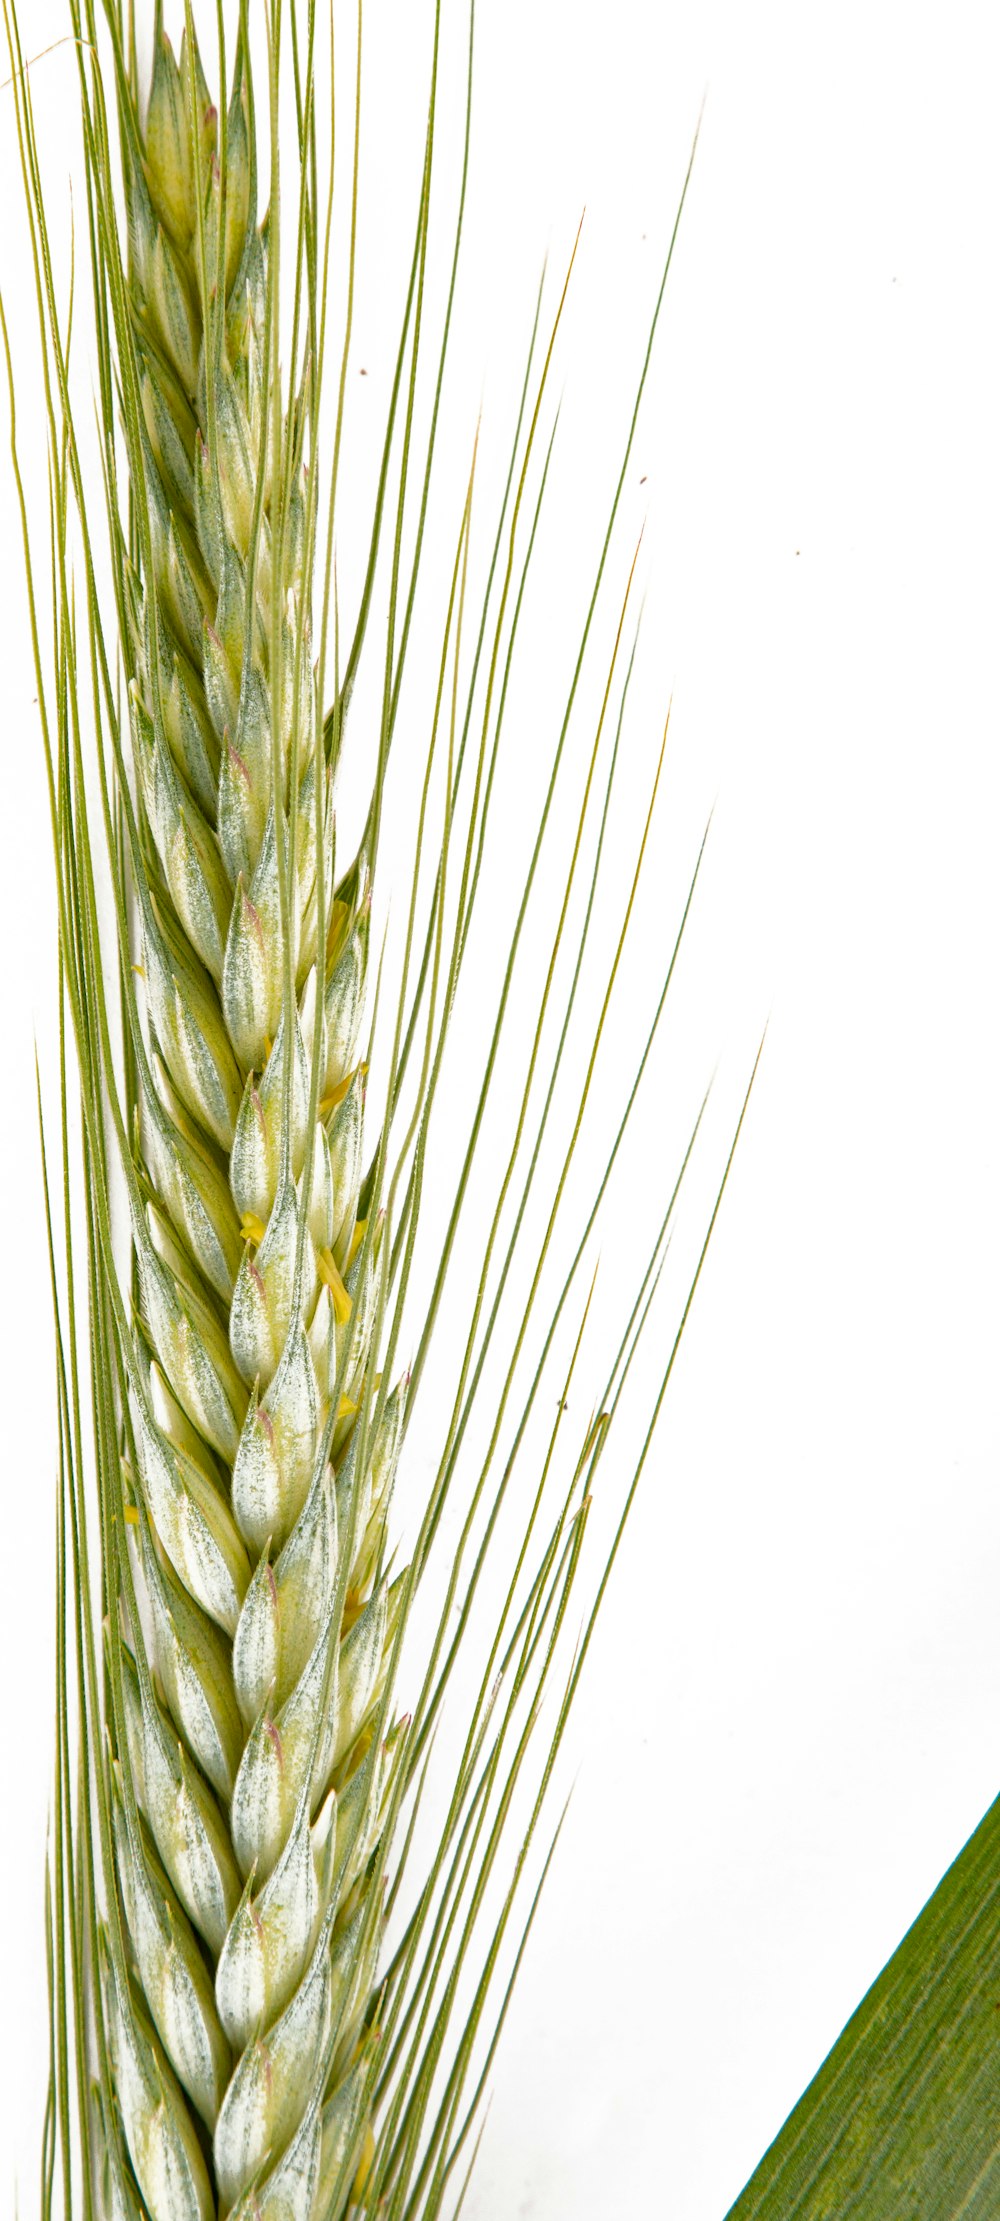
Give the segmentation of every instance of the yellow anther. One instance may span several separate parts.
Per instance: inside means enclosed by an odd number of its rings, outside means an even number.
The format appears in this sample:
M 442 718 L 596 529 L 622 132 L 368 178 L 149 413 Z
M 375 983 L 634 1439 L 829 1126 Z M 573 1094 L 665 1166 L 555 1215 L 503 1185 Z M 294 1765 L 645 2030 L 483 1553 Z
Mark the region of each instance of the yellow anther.
M 266 1229 L 260 1218 L 251 1211 L 243 1212 L 241 1223 L 241 1238 L 258 1246 L 262 1242 Z
M 365 1075 L 368 1070 L 368 1062 L 359 1062 L 328 1095 L 321 1099 L 319 1107 L 320 1115 L 325 1119 L 342 1102 L 358 1074 Z
M 331 1293 L 337 1323 L 342 1326 L 348 1322 L 352 1314 L 352 1302 L 332 1254 L 328 1248 L 318 1251 L 317 1264 L 320 1277 Z
M 345 1268 L 349 1271 L 357 1255 L 363 1241 L 368 1222 L 367 1218 L 356 1222 L 349 1249 Z
M 341 1627 L 342 1636 L 348 1632 L 359 1616 L 364 1606 L 364 1600 L 359 1590 L 353 1587 L 348 1589 L 344 1605 Z
M 358 1407 L 356 1401 L 345 1395 L 341 1395 L 338 1406 L 338 1421 L 354 1415 Z
M 352 2197 L 355 2202 L 362 2202 L 364 2198 L 365 2188 L 372 2169 L 375 2156 L 375 2141 L 371 2125 L 366 2125 L 362 2155 L 354 2181 L 352 2192 Z
M 146 974 L 144 966 L 135 962 L 132 966 L 133 974 L 145 982 Z
M 350 906 L 341 900 L 335 900 L 331 906 L 327 935 L 327 949 L 328 959 L 332 955 L 345 921 L 350 917 Z
M 272 1040 L 265 1033 L 264 1040 L 264 1066 L 268 1062 L 272 1052 L 273 1046 Z
M 124 1508 L 124 1516 L 125 1522 L 131 1526 L 139 1527 L 139 1516 L 137 1508 L 133 1505 L 126 1504 Z

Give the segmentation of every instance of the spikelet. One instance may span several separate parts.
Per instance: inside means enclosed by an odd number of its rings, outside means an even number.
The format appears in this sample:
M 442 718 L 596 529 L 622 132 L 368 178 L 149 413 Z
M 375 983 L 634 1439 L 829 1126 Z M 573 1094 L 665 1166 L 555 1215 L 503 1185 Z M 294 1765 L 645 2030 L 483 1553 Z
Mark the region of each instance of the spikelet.
M 358 1227 L 363 1161 L 363 1083 L 355 1061 L 365 982 L 368 888 L 360 867 L 335 885 L 331 773 L 311 665 L 307 470 L 292 412 L 276 434 L 268 397 L 268 231 L 258 224 L 246 50 L 240 38 L 225 125 L 225 191 L 219 129 L 196 48 L 157 43 L 147 115 L 128 113 L 129 290 L 141 465 L 140 564 L 131 570 L 130 715 L 139 824 L 133 860 L 148 1032 L 139 1047 L 142 1197 L 134 1228 L 145 1372 L 129 1413 L 136 1443 L 133 1575 L 152 1640 L 149 1663 L 122 1652 L 126 1747 L 115 1755 L 115 1857 L 128 1970 L 106 1955 L 116 2134 L 106 2136 L 107 2210 L 176 2221 L 226 2214 L 334 2218 L 330 2189 L 343 2156 L 372 2136 L 357 2108 L 357 2059 L 377 1961 L 381 1917 L 365 1882 L 402 1736 L 376 1736 L 393 1615 L 383 1539 L 406 1391 L 378 1394 L 371 1341 L 380 1226 Z

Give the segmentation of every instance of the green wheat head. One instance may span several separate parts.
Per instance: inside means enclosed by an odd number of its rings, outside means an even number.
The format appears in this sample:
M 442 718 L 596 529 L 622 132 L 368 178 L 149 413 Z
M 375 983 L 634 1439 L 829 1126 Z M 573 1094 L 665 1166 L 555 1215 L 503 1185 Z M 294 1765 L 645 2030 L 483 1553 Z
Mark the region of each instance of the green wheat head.
M 509 1928 L 517 1966 L 535 1899 L 513 1931 L 517 1893 L 611 1563 L 599 1570 L 568 1667 L 558 1649 L 595 1485 L 658 1277 L 678 1187 L 668 1198 L 585 1428 L 571 1443 L 553 1357 L 564 1314 L 574 1365 L 589 1301 L 579 1276 L 665 1004 L 690 893 L 601 1179 L 550 1317 L 534 1317 L 633 908 L 611 923 L 594 899 L 628 687 L 626 591 L 597 726 L 581 738 L 572 713 L 622 483 L 613 497 L 532 851 L 500 926 L 508 956 L 470 1137 L 458 1154 L 444 1244 L 417 1292 L 424 1320 L 404 1368 L 399 1349 L 451 1022 L 476 910 L 508 685 L 545 487 L 549 366 L 564 295 L 538 309 L 480 611 L 466 609 L 475 468 L 438 587 L 438 677 L 412 845 L 398 1004 L 384 1005 L 372 922 L 383 814 L 424 535 L 461 234 L 463 172 L 443 322 L 428 340 L 425 319 L 440 25 L 431 16 L 425 159 L 360 602 L 343 645 L 332 553 L 354 286 L 361 55 L 340 128 L 354 130 L 345 329 L 328 349 L 331 207 L 316 122 L 329 106 L 311 4 L 261 10 L 266 80 L 255 86 L 254 9 L 196 26 L 188 4 L 176 54 L 157 10 L 148 83 L 121 0 L 69 0 L 84 120 L 86 293 L 95 349 L 101 477 L 84 477 L 70 364 L 72 307 L 57 299 L 28 72 L 8 0 L 12 89 L 38 289 L 51 476 L 52 640 L 40 619 L 14 434 L 56 860 L 66 1100 L 80 1092 L 81 1163 L 64 1114 L 65 1243 L 53 1236 L 61 1442 L 58 1738 L 51 1906 L 53 2050 L 43 2209 L 64 2196 L 105 2221 L 338 2221 L 350 2211 L 430 2217 L 459 2192 L 513 1975 L 498 1978 Z M 556 926 L 535 970 L 535 1041 L 491 1213 L 488 1242 L 408 1563 L 398 1557 L 393 1488 L 472 1177 L 532 897 L 572 756 L 588 766 Z M 605 977 L 581 1099 L 547 1188 L 537 1171 L 559 1064 L 598 917 Z M 499 1577 L 500 1618 L 483 1624 L 479 1580 L 543 1382 L 558 1413 Z M 419 1795 L 446 1699 L 463 1719 L 459 1761 L 430 1853 L 414 1850 Z M 346 744 L 363 753 L 370 798 L 359 841 L 342 853 L 334 793 Z M 437 1565 L 436 1628 L 403 1687 L 413 1598 Z M 365 652 L 383 662 L 377 721 L 355 734 L 346 713 Z M 680 1335 L 670 1343 L 639 1463 L 616 1486 L 625 1524 Z M 576 882 L 590 885 L 570 972 L 556 964 Z M 376 1132 L 366 1122 L 366 1077 L 377 1067 L 386 1107 Z M 289 82 L 296 123 L 289 151 L 279 129 L 279 88 Z M 434 1557 L 446 1505 L 457 1517 L 458 1548 Z M 377 592 L 384 592 L 385 644 L 365 649 Z M 529 1332 L 537 1336 L 528 1391 L 514 1385 Z M 487 1392 L 486 1452 L 465 1447 Z M 536 1732 L 543 1696 L 559 1671 L 543 1750 Z M 429 431 L 413 430 L 429 354 Z M 501 1356 L 500 1387 L 482 1385 L 486 1349 Z M 503 1856 L 516 1791 L 524 1799 L 515 1845 Z M 510 1273 L 522 1237 L 534 1264 Z M 460 1682 L 470 1628 L 480 1645 Z

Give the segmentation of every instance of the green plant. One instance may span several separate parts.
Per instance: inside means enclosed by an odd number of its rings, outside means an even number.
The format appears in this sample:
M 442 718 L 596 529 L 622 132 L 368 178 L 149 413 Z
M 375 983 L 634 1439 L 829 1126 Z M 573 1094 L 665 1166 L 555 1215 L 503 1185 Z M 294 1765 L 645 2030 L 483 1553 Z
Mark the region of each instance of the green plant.
M 518 1909 L 543 1801 L 694 1290 L 681 1307 L 574 1648 L 567 1618 L 595 1488 L 656 1286 L 699 1120 L 652 1213 L 645 1273 L 603 1325 L 597 1391 L 582 1427 L 571 1395 L 591 1304 L 592 1234 L 657 1033 L 698 872 L 665 949 L 662 992 L 640 1029 L 595 1196 L 575 1195 L 572 1172 L 630 924 L 650 817 L 617 915 L 604 914 L 600 861 L 617 784 L 632 654 L 628 578 L 590 731 L 576 702 L 636 420 L 633 416 L 525 852 L 503 879 L 491 973 L 479 913 L 498 898 L 488 840 L 507 739 L 505 719 L 555 431 L 549 372 L 568 282 L 540 296 L 501 496 L 473 574 L 476 450 L 435 609 L 421 595 L 462 223 L 465 167 L 435 315 L 430 312 L 440 23 L 433 20 L 423 172 L 360 597 L 343 629 L 334 548 L 357 241 L 362 14 L 351 44 L 347 220 L 338 235 L 320 118 L 323 29 L 309 7 L 218 24 L 217 105 L 189 6 L 176 62 L 158 14 L 148 109 L 130 18 L 70 0 L 82 102 L 98 447 L 88 468 L 71 330 L 82 311 L 59 289 L 17 18 L 7 11 L 13 100 L 37 279 L 49 437 L 51 623 L 14 444 L 53 827 L 59 917 L 65 1219 L 52 1236 L 60 1424 L 57 1774 L 51 1883 L 54 2042 L 43 2207 L 76 2182 L 83 2211 L 160 2217 L 435 2213 L 462 2192 L 490 2063 L 548 1860 Z M 397 1563 L 392 1491 L 480 1162 L 496 1154 L 482 1256 L 463 1259 L 469 1293 L 424 1495 Z M 395 943 L 371 945 L 384 814 L 413 715 L 421 732 L 410 880 Z M 474 953 L 492 996 L 458 1169 L 433 1155 L 440 1107 L 475 1030 L 466 977 Z M 435 625 L 436 673 L 429 697 L 408 711 L 407 654 L 419 623 Z M 346 853 L 333 780 L 354 751 L 370 788 Z M 438 1734 L 454 1742 L 442 1812 L 425 1843 L 419 1805 Z M 503 1105 L 508 1009 L 534 997 L 530 1051 Z M 342 347 L 327 351 L 334 236 L 346 271 Z M 558 1093 L 584 991 L 591 999 L 568 1117 Z M 540 945 L 534 942 L 536 881 L 554 871 L 560 894 Z M 571 1237 L 553 1283 L 548 1255 L 565 1214 Z M 441 1572 L 429 1626 L 417 1615 L 434 1562 Z M 116 1249 L 119 1207 L 132 1230 L 128 1263 Z M 79 1070 L 80 1169 L 70 1111 Z
M 194 1942 L 149 1846 L 145 1749 L 196 1752 L 225 1812 L 257 1720 L 232 1704 L 226 1601 L 206 1574 L 206 1531 L 237 1592 L 266 1536 L 228 1523 L 226 1412 L 252 1386 L 218 1337 L 220 1305 L 249 1284 L 278 1188 L 227 1202 L 224 1156 L 248 1069 L 270 1058 L 312 945 L 354 976 L 382 894 L 395 788 L 417 827 L 412 899 L 370 966 L 368 1145 L 354 1196 L 361 1076 L 308 1064 L 310 1191 L 343 1177 L 353 1223 L 319 1223 L 322 1282 L 341 1303 L 322 1403 L 353 1539 L 325 1593 L 323 1678 L 343 1675 L 362 1730 L 333 1760 L 346 1808 L 382 1765 L 386 1808 L 318 1841 L 317 1896 L 350 1951 L 350 1994 L 293 2123 L 266 2113 L 226 2183 L 284 2172 L 293 2205 L 340 2211 L 353 2181 L 401 2214 L 457 2202 L 525 1924 L 507 1882 L 520 1877 L 531 1924 L 540 1796 L 579 1676 L 572 1583 L 587 1567 L 593 1504 L 615 1487 L 603 1412 L 620 1418 L 659 1247 L 638 1310 L 609 1330 L 606 1274 L 587 1312 L 590 1234 L 577 1258 L 576 1103 L 557 1147 L 568 1039 L 616 973 L 620 911 L 608 922 L 605 831 L 623 795 L 631 621 L 606 623 L 611 681 L 595 739 L 575 705 L 551 793 L 541 781 L 544 840 L 491 871 L 517 696 L 517 655 L 542 571 L 557 287 L 545 296 L 504 489 L 486 531 L 479 460 L 446 517 L 434 505 L 450 399 L 438 371 L 449 326 L 451 259 L 434 151 L 412 213 L 413 261 L 376 514 L 371 588 L 326 577 L 324 503 L 344 459 L 346 383 L 331 352 L 332 421 L 318 430 L 324 246 L 323 21 L 282 11 L 287 120 L 283 267 L 294 274 L 284 329 L 296 406 L 275 375 L 274 281 L 251 220 L 252 148 L 245 41 L 227 18 L 231 94 L 208 129 L 198 67 L 160 76 L 161 162 L 149 180 L 134 152 L 146 136 L 143 80 L 121 11 L 75 18 L 89 172 L 76 212 L 75 340 L 52 185 L 43 194 L 30 94 L 13 17 L 7 115 L 23 154 L 45 353 L 52 544 L 26 494 L 37 589 L 32 606 L 55 838 L 65 1040 L 61 1116 L 46 1089 L 50 1162 L 61 1157 L 66 1199 L 52 1181 L 52 1260 L 60 1320 L 59 1712 L 51 1877 L 53 2078 L 42 2203 L 52 2211 L 65 2176 L 82 2211 L 139 2211 L 129 2137 L 154 2210 L 215 2202 L 208 2140 L 248 2018 L 212 2019 L 213 1936 Z M 990 1814 L 873 1990 L 733 2211 L 744 2216 L 990 2216 L 997 2206 L 995 1814 Z M 519 1146 L 495 1227 L 480 1312 L 470 1182 L 451 1230 L 455 1167 L 434 1143 L 447 1105 L 463 1147 L 479 1101 L 465 1067 L 492 1036 L 468 984 L 478 964 L 507 1005 L 478 1144 L 487 1192 L 506 1110 Z M 155 2019 L 176 2020 L 180 1993 L 202 1999 L 203 2057 L 184 2056 L 192 2099 L 156 2148 L 179 2153 L 185 2191 L 156 2189 L 146 2101 L 119 2088 L 161 2067 L 135 1977 Z M 246 718 L 244 670 L 259 672 L 271 749 L 258 750 L 260 823 L 221 804 L 227 689 Z M 185 1030 L 210 991 L 237 1064 L 232 1102 L 191 1101 Z M 510 1079 L 509 1025 L 554 956 L 537 1054 Z M 373 786 L 331 861 L 322 766 Z M 456 1363 L 435 1458 L 413 1423 L 455 1334 Z M 194 222 L 172 203 L 173 161 L 189 129 L 202 150 Z M 460 1648 L 411 1569 L 451 1571 L 457 1556 Z M 200 1333 L 217 1358 L 215 1419 L 203 1400 L 185 1340 Z M 351 140 L 354 17 L 340 37 L 341 149 Z M 153 1343 L 184 1398 L 149 1419 Z M 242 465 L 267 424 L 277 465 L 267 493 Z M 558 894 L 538 959 L 535 895 L 552 857 Z M 577 1389 L 599 1348 L 595 1427 L 578 1430 Z M 211 311 L 213 261 L 243 293 L 226 324 Z M 526 1289 L 545 1344 L 540 1374 L 520 1336 Z M 121 125 L 136 217 L 127 250 L 117 142 Z M 174 1439 L 165 1470 L 142 1471 L 152 1429 Z M 20 429 L 35 399 L 13 331 Z M 379 1634 L 363 1673 L 346 1645 L 362 1625 Z M 567 1219 L 566 1292 L 545 1277 Z M 372 1317 L 355 1341 L 359 1285 L 371 1265 Z M 607 1085 L 587 1045 L 588 1120 Z M 177 1868 L 176 1817 L 159 1800 L 157 1824 Z M 334 297 L 349 267 L 350 221 L 329 274 Z M 388 1876 L 393 1924 L 382 1949 L 379 1887 Z M 396 1504 L 387 1482 L 398 1431 L 405 1434 Z M 198 989 L 170 1009 L 170 966 Z M 299 909 L 300 945 L 292 961 L 281 918 Z M 273 1084 L 287 1134 L 295 1079 Z M 169 478 L 177 527 L 166 528 L 156 489 Z M 433 621 L 434 670 L 413 676 Z M 588 657 L 604 644 L 599 613 L 587 619 Z M 271 711 L 292 677 L 288 732 Z M 160 1000 L 159 1042 L 151 1041 L 146 989 Z M 211 368 L 196 431 L 202 339 Z M 321 2078 L 326 2154 L 312 2132 Z M 131 1264 L 121 1246 L 130 1208 L 137 1243 Z M 434 1766 L 450 1790 L 434 1816 Z M 212 1601 L 222 1634 L 197 1616 Z

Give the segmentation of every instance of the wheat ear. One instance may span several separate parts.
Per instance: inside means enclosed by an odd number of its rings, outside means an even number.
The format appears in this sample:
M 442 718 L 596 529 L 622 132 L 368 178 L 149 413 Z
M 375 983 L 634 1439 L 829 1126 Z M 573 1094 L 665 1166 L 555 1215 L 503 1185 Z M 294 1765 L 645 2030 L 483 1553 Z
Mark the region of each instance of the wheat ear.
M 140 1313 L 128 1403 L 137 1464 L 128 1474 L 134 1595 L 120 1598 L 134 1640 L 116 1658 L 131 1763 L 114 1754 L 114 1847 L 129 1953 L 106 1947 L 106 1983 L 116 2095 L 134 2176 L 153 2221 L 328 2211 L 325 2191 L 357 2133 L 357 2056 L 380 1936 L 364 1882 L 402 1737 L 375 1735 L 398 1591 L 384 1571 L 386 1518 L 401 1430 L 403 1388 L 379 1397 L 369 1375 L 380 1239 L 362 1198 L 363 1067 L 354 1061 L 366 972 L 368 893 L 363 853 L 335 887 L 331 766 L 318 712 L 310 626 L 312 539 L 304 410 L 268 406 L 269 262 L 267 227 L 255 224 L 256 174 L 245 43 L 240 35 L 223 136 L 191 35 L 176 58 L 160 32 L 146 117 L 123 97 L 129 221 L 130 363 L 140 399 L 136 564 L 128 569 L 131 723 L 137 801 L 131 855 L 148 1029 L 133 1039 L 142 1134 L 130 1185 Z
M 607 1308 L 586 1359 L 593 1233 L 654 1046 L 694 895 L 701 855 L 588 1201 L 570 1181 L 578 1139 L 603 1087 L 600 1054 L 652 823 L 665 737 L 613 932 L 602 867 L 634 655 L 625 648 L 634 559 L 583 751 L 577 702 L 679 221 L 675 221 L 533 824 L 488 919 L 480 884 L 506 742 L 508 686 L 556 432 L 546 390 L 573 258 L 541 349 L 540 295 L 471 652 L 463 636 L 476 443 L 454 553 L 433 708 L 421 710 L 424 764 L 388 1059 L 376 1027 L 363 1047 L 370 897 L 432 473 L 463 218 L 462 168 L 436 370 L 422 345 L 441 15 L 435 4 L 417 224 L 360 596 L 342 674 L 332 553 L 356 225 L 362 39 L 358 4 L 348 298 L 325 535 L 317 526 L 320 409 L 331 235 L 318 184 L 314 7 L 268 7 L 269 214 L 260 222 L 247 0 L 229 71 L 218 5 L 220 104 L 211 102 L 188 1 L 176 62 L 156 10 L 152 87 L 141 97 L 131 10 L 114 1 L 68 0 L 81 88 L 104 502 L 98 553 L 70 374 L 71 321 L 58 296 L 28 81 L 12 0 L 2 0 L 41 328 L 51 501 L 52 669 L 46 674 L 10 373 L 12 438 L 56 860 L 65 1107 L 74 1034 L 83 1148 L 77 1170 L 64 1108 L 65 1254 L 54 1264 L 60 1440 L 50 2108 L 44 2158 L 43 2221 L 82 2180 L 85 2221 L 341 2221 L 351 2211 L 422 2221 L 461 2207 L 489 2071 L 556 1838 L 521 1911 L 541 1813 L 706 1252 L 703 1244 L 581 1624 L 567 1620 L 598 1476 L 657 1290 L 701 1109 L 670 1193 L 654 1213 L 640 1286 Z M 451 1268 L 462 1257 L 463 1314 L 447 1339 L 443 1413 L 405 1570 L 393 1567 L 388 1525 L 394 1474 Z M 337 852 L 331 788 L 374 590 L 387 571 L 386 640 L 367 819 L 345 867 Z M 469 1058 L 479 1099 L 458 1155 L 432 1150 L 460 1010 L 480 991 L 492 976 L 486 1039 Z M 431 1556 L 442 1575 L 423 1657 L 405 1659 L 412 1718 L 394 1715 L 400 1645 Z M 529 1016 L 501 1169 L 487 1113 L 519 1000 Z M 416 1818 L 445 1714 L 458 1734 L 428 1852 Z M 291 78 L 299 161 L 282 205 L 278 86 Z M 83 1303 L 72 1217 L 83 1201 L 93 1495 L 83 1414 Z M 422 1314 L 402 1381 L 393 1371 L 415 1253 Z M 382 1130 L 362 1141 L 366 1056 L 386 1084 Z M 91 1576 L 92 1505 L 100 1517 L 103 1671 Z M 566 1417 L 578 1363 L 597 1384 L 589 1415 Z M 555 1083 L 576 1056 L 579 1087 L 561 1133 Z M 605 975 L 597 1014 L 580 991 L 588 953 Z M 292 315 L 279 319 L 280 258 L 292 242 Z M 128 1272 L 116 1236 L 119 1200 L 132 1225 Z M 423 1240 L 431 1182 L 446 1215 Z M 470 8 L 464 163 L 468 163 L 472 75 Z M 278 340 L 291 322 L 285 399 Z M 332 708 L 321 715 L 331 629 Z

